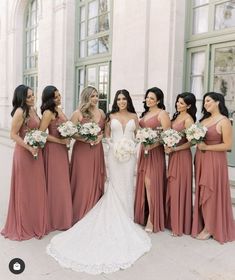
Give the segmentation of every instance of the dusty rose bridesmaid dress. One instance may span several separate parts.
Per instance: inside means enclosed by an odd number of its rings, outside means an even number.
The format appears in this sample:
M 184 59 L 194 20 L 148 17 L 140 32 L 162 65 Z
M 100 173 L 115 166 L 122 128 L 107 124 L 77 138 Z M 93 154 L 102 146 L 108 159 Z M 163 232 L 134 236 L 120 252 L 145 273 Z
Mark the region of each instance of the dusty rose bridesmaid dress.
M 7 218 L 5 226 L 1 233 L 4 236 L 12 240 L 26 240 L 34 237 L 39 239 L 45 235 L 47 222 L 47 209 L 46 186 L 45 176 L 43 162 L 42 152 L 39 148 L 38 155 L 38 160 L 35 160 L 29 151 L 17 144 L 16 143 L 14 151 L 12 171 L 11 186 L 9 205 Z M 40 119 L 31 117 L 27 120 L 27 125 L 23 124 L 19 132 L 20 137 L 24 138 L 25 134 L 28 129 L 39 128 Z
M 174 152 L 169 155 L 168 168 L 167 183 L 166 206 L 166 227 L 172 229 L 172 232 L 180 236 L 183 234 L 189 235 L 191 233 L 192 217 L 192 156 L 190 148 Z M 178 123 L 172 123 L 172 128 L 180 132 L 184 129 L 184 121 Z M 181 139 L 178 145 L 181 145 L 187 142 L 185 137 Z
M 147 220 L 146 211 L 147 201 L 144 180 L 146 176 L 150 179 L 150 192 L 151 202 L 149 206 L 150 219 L 153 225 L 153 232 L 164 231 L 164 203 L 166 180 L 166 169 L 164 149 L 162 145 L 161 145 L 151 150 L 150 149 L 148 156 L 144 156 L 144 150 L 145 149 L 141 148 L 140 155 L 138 162 L 137 177 L 136 190 L 134 210 L 135 212 L 134 217 L 134 221 L 142 225 L 145 225 Z M 143 117 L 140 121 L 140 126 L 153 128 L 160 127 L 161 125 L 156 115 L 151 118 L 145 121 Z
M 235 222 L 233 218 L 228 172 L 226 152 L 207 151 L 203 152 L 197 149 L 195 157 L 195 185 L 196 189 L 194 206 L 192 230 L 192 236 L 195 237 L 205 226 L 214 239 L 221 243 L 235 240 Z M 205 143 L 213 145 L 214 144 L 218 144 L 222 142 L 222 136 L 216 131 L 216 123 L 208 128 Z
M 92 146 L 88 143 L 85 143 L 77 140 L 74 144 L 72 153 L 71 162 L 71 187 L 72 191 L 73 211 L 73 224 L 82 219 L 85 214 L 94 206 L 103 194 L 104 190 L 105 172 L 105 167 L 103 147 L 101 141 L 99 144 Z M 99 123 L 98 123 L 102 130 L 104 129 L 104 120 L 101 116 Z M 84 119 L 82 123 L 90 121 Z
M 45 146 L 43 153 L 45 170 L 46 180 L 48 199 L 48 226 L 47 228 L 48 232 L 56 230 L 64 230 L 70 228 L 72 225 L 72 200 L 70 183 L 68 151 L 66 145 L 50 142 L 48 141 Z M 59 133 L 57 129 L 59 125 L 66 121 L 66 118 L 62 116 L 58 116 L 55 120 L 52 120 L 48 128 L 49 134 L 59 138 L 60 137 Z

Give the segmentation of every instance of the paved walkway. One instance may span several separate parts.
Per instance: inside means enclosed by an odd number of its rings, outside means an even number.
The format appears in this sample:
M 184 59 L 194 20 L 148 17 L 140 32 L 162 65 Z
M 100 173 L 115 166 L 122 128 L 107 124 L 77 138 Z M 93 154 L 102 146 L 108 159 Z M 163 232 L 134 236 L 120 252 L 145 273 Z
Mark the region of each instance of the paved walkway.
M 211 239 L 207 241 L 199 241 L 188 236 L 184 236 L 180 238 L 172 237 L 168 231 L 150 235 L 152 240 L 152 248 L 150 252 L 139 259 L 131 268 L 111 274 L 94 276 L 61 268 L 54 259 L 48 256 L 45 252 L 45 248 L 49 241 L 57 232 L 53 232 L 41 240 L 32 239 L 28 241 L 17 242 L 8 240 L 0 236 L 0 278 L 6 280 L 16 279 L 23 280 L 82 280 L 174 280 L 235 280 L 235 242 L 229 243 L 222 245 Z M 6 146 L 0 145 L 0 152 L 1 156 L 0 167 L 0 228 L 2 228 L 6 218 L 7 208 L 9 193 L 12 153 L 12 149 Z M 9 271 L 8 266 L 10 260 L 18 257 L 23 259 L 26 265 L 25 271 L 19 275 L 14 275 Z M 231 177 L 235 175 L 232 170 Z

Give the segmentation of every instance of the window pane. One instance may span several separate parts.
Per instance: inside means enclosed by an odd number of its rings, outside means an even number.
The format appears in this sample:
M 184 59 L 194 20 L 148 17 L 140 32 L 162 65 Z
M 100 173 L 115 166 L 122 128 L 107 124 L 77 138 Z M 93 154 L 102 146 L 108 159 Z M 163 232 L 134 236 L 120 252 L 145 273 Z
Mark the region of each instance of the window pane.
M 85 6 L 84 6 L 80 8 L 80 21 L 84 21 L 85 19 Z
M 30 39 L 30 34 L 27 30 L 26 35 L 26 43 L 29 43 Z
M 35 52 L 35 41 L 32 41 L 30 45 L 30 52 L 31 54 Z
M 39 57 L 35 56 L 35 66 L 37 69 L 38 65 L 38 58 Z
M 103 13 L 108 12 L 110 7 L 109 6 L 109 1 L 107 0 L 100 0 L 99 3 L 100 3 L 99 6 L 99 14 Z
M 88 85 L 92 85 L 95 86 L 96 84 L 96 69 L 95 67 L 93 68 L 88 68 L 87 71 L 87 83 Z
M 102 36 L 104 37 L 100 37 L 99 40 L 99 53 L 104 53 L 109 51 L 109 36 Z
M 215 62 L 214 73 L 216 73 L 235 72 L 235 47 L 226 47 L 222 48 L 217 48 L 215 52 Z
M 35 29 L 32 29 L 31 32 L 30 37 L 31 35 L 31 41 L 35 40 L 36 39 L 35 36 Z
M 215 18 L 214 29 L 216 30 L 228 28 L 233 27 L 235 26 L 235 5 L 234 1 L 229 1 L 222 4 L 216 5 L 215 14 Z
M 83 41 L 81 41 L 79 45 L 79 56 L 82 57 L 80 58 L 85 57 L 85 42 Z
M 93 55 L 98 53 L 98 40 L 96 39 L 94 40 L 92 40 L 88 41 L 88 56 Z
M 202 6 L 204 7 L 195 8 L 193 12 L 194 13 L 193 18 L 193 34 L 203 33 L 208 31 L 208 6 Z
M 109 14 L 107 14 L 105 15 L 99 16 L 99 32 L 100 32 L 104 31 L 109 30 Z
M 106 100 L 103 100 L 99 101 L 99 108 L 102 109 L 106 114 L 107 112 L 107 101 Z
M 98 16 L 98 1 L 93 1 L 89 3 L 88 10 L 88 17 L 89 19 L 94 17 Z
M 88 36 L 92 35 L 98 32 L 98 19 L 96 18 L 94 18 L 88 21 Z
M 31 17 L 31 24 L 33 27 L 36 23 L 36 12 L 32 12 Z
M 84 85 L 84 71 L 85 70 L 81 69 L 79 71 L 79 83 L 80 85 Z
M 85 38 L 85 22 L 84 22 L 80 24 L 80 40 L 86 39 Z
M 204 89 L 204 80 L 205 60 L 205 52 L 198 52 L 192 54 L 191 74 L 191 90 L 195 95 L 197 99 L 201 99 L 203 95 Z
M 30 66 L 31 68 L 35 68 L 35 59 L 36 58 L 32 57 L 30 59 Z
M 84 81 L 85 83 L 84 78 L 84 71 L 83 69 L 79 69 L 78 72 L 78 95 L 79 97 L 84 87 Z
M 26 59 L 26 69 L 30 68 L 30 58 L 28 56 Z
M 30 2 L 27 9 L 26 13 L 25 32 L 25 38 L 26 36 L 25 45 L 25 62 L 24 64 L 26 69 L 28 70 L 31 68 L 36 68 L 38 63 L 38 59 L 37 54 L 39 41 L 38 40 L 38 32 L 37 28 L 38 22 L 37 12 L 38 8 L 37 0 L 33 0 L 35 1 L 28 1 Z
M 36 40 L 35 43 L 35 50 L 37 53 L 38 49 L 39 40 Z
M 193 6 L 197 6 L 201 5 L 206 4 L 210 1 L 208 0 L 194 0 L 193 2 Z
M 30 25 L 30 20 L 28 12 L 26 15 L 26 27 L 29 27 Z
M 230 100 L 233 104 L 234 103 L 235 97 L 235 47 L 225 47 L 221 48 L 217 48 L 215 51 L 214 75 L 214 90 L 220 92 L 225 96 L 226 100 Z M 230 109 L 232 104 L 226 104 L 229 105 Z
M 108 66 L 106 65 L 102 66 L 100 66 L 99 75 L 99 83 L 107 83 L 108 81 Z

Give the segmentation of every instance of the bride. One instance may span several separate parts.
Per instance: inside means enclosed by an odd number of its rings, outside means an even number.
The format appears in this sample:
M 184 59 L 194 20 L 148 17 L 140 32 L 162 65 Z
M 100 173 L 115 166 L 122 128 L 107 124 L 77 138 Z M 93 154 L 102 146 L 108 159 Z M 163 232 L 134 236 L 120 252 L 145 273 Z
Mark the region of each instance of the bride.
M 151 246 L 151 241 L 147 234 L 143 231 L 141 227 L 133 222 L 134 194 L 134 172 L 136 161 L 135 146 L 133 141 L 135 132 L 138 125 L 138 120 L 128 91 L 124 89 L 117 91 L 111 111 L 107 118 L 106 131 L 107 142 L 109 145 L 109 150 L 107 158 L 108 164 L 108 178 L 106 182 L 106 192 L 94 207 L 88 213 L 83 219 L 78 222 L 70 229 L 53 237 L 47 248 L 47 253 L 53 257 L 64 267 L 70 268 L 77 271 L 86 272 L 92 274 L 109 273 L 130 267 L 137 259 L 150 250 Z

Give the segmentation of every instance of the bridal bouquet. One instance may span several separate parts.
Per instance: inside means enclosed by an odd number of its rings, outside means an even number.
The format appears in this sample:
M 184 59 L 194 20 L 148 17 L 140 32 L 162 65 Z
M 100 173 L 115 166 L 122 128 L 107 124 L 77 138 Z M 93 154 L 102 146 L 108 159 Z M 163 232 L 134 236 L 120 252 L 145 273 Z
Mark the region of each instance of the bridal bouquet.
M 207 128 L 201 124 L 199 123 L 194 123 L 196 124 L 192 124 L 189 128 L 185 129 L 185 132 L 187 140 L 193 145 L 194 145 L 203 141 L 205 137 L 207 130 Z
M 159 130 L 154 130 L 150 128 L 142 128 L 138 130 L 136 136 L 136 140 L 142 144 L 146 147 L 147 145 L 151 145 L 159 141 Z M 144 153 L 145 156 L 149 155 L 148 154 L 148 150 L 145 150 Z
M 114 144 L 113 149 L 115 158 L 121 162 L 127 161 L 130 159 L 131 155 L 135 154 L 135 145 L 134 141 L 131 140 L 126 138 L 122 138 L 122 139 Z
M 48 134 L 45 132 L 41 131 L 37 129 L 32 129 L 27 132 L 24 138 L 24 142 L 30 146 L 34 148 L 43 148 L 45 145 L 47 138 Z M 34 159 L 37 159 L 38 157 L 38 155 L 36 153 L 34 156 Z
M 182 137 L 181 133 L 180 133 L 177 131 L 173 129 L 168 129 L 164 131 L 161 134 L 161 139 L 163 144 L 169 147 L 175 147 L 180 141 Z
M 80 124 L 80 122 L 77 126 L 79 135 L 85 139 L 85 140 L 89 141 L 96 141 L 98 137 L 98 135 L 101 130 L 97 123 L 93 122 L 87 122 L 89 123 Z M 92 147 L 92 142 L 91 145 Z
M 76 125 L 74 125 L 71 121 L 67 121 L 65 122 L 60 125 L 59 125 L 57 129 L 60 134 L 62 138 L 70 138 L 74 136 L 78 131 L 78 129 Z M 70 145 L 68 143 L 67 148 L 70 149 Z

